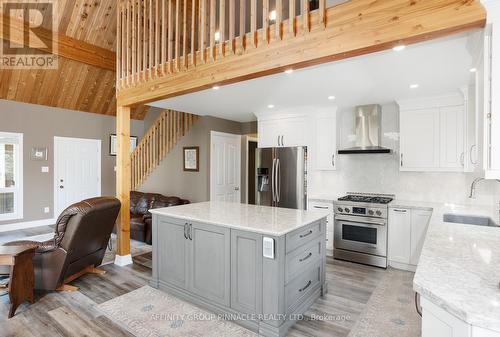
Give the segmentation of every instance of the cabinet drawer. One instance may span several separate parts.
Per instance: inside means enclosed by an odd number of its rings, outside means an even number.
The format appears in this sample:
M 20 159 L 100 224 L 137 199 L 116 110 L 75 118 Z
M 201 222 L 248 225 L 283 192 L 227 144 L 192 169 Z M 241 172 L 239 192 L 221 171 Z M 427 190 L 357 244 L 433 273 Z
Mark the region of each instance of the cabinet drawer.
M 311 268 L 307 270 L 288 284 L 285 287 L 285 303 L 287 312 L 291 312 L 291 308 L 299 301 L 303 302 L 301 299 L 309 294 L 313 289 L 317 288 L 320 283 L 321 268 L 319 262 Z
M 321 221 L 318 221 L 310 225 L 299 229 L 287 234 L 286 237 L 286 254 L 301 246 L 311 241 L 317 237 L 321 232 Z M 325 233 L 322 234 L 325 235 Z
M 310 266 L 316 263 L 321 257 L 321 240 L 316 239 L 310 243 L 299 248 L 295 250 L 286 256 L 285 273 L 285 283 L 289 282 L 299 275 L 304 270 L 309 269 Z

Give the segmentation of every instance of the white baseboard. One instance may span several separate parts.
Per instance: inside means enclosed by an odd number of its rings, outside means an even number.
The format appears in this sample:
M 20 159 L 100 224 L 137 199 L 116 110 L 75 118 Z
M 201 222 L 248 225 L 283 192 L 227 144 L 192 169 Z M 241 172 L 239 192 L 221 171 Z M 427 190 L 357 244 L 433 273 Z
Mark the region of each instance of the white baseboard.
M 119 266 L 125 266 L 133 263 L 131 254 L 130 254 L 122 256 L 118 255 L 115 256 L 115 260 L 114 264 L 118 265 Z
M 22 222 L 10 224 L 0 225 L 0 233 L 5 232 L 31 228 L 43 226 L 53 225 L 55 224 L 57 219 L 43 219 L 41 220 L 30 221 L 26 222 Z

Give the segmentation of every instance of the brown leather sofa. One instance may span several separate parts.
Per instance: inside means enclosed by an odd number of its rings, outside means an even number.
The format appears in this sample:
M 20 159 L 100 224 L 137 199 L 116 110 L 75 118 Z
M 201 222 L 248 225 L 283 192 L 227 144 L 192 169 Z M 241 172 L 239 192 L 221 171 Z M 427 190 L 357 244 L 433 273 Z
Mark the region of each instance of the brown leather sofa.
M 130 198 L 130 234 L 132 239 L 152 244 L 152 216 L 149 212 L 150 209 L 174 206 L 179 205 L 188 204 L 191 202 L 174 196 L 166 196 L 155 193 L 144 193 L 136 191 L 131 191 Z
M 44 242 L 30 241 L 15 241 L 4 244 L 8 245 L 36 244 L 37 246 L 33 261 L 35 272 L 35 289 L 54 290 L 63 284 L 64 279 L 90 266 L 99 266 L 102 262 L 112 230 L 118 215 L 121 204 L 118 199 L 111 197 L 96 197 L 73 204 L 63 211 L 57 220 L 53 239 Z

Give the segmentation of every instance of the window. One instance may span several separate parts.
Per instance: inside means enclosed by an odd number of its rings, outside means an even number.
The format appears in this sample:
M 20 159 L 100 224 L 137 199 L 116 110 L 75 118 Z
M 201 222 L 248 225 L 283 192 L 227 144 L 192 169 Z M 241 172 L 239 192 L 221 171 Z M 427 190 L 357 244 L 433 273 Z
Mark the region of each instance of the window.
M 23 216 L 23 194 L 22 181 L 23 173 L 22 168 L 23 140 L 23 135 L 19 133 L 12 133 L 0 132 L 0 221 L 15 219 L 21 219 Z

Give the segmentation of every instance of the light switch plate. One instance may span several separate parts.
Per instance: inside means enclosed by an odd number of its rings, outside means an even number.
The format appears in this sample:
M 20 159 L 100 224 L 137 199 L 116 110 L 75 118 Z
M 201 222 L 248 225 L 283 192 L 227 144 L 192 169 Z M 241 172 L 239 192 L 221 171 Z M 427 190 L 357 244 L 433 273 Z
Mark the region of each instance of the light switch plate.
M 274 239 L 269 237 L 264 237 L 263 240 L 263 255 L 265 258 L 274 259 Z
M 41 168 L 41 172 L 44 173 L 48 173 L 49 171 L 49 167 L 47 166 L 42 166 Z
M 44 213 L 49 213 L 50 211 L 50 207 L 44 207 Z

